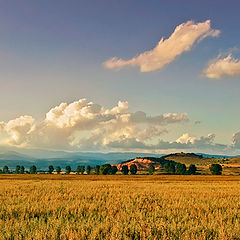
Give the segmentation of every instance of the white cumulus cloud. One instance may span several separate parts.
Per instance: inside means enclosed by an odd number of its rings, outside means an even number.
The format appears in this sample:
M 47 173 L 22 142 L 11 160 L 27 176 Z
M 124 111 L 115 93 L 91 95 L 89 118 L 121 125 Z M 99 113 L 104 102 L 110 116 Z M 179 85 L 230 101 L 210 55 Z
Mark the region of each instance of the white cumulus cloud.
M 170 37 L 167 39 L 162 38 L 158 43 L 154 49 L 144 52 L 133 58 L 129 60 L 124 60 L 120 58 L 115 57 L 108 60 L 104 63 L 104 67 L 111 69 L 116 68 L 120 68 L 128 66 L 133 67 L 140 66 L 140 72 L 148 72 L 160 69 L 174 60 L 177 56 L 181 55 L 184 51 L 189 51 L 195 43 L 200 41 L 209 36 L 215 37 L 219 35 L 220 31 L 212 29 L 211 26 L 210 20 L 206 20 L 205 22 L 196 23 L 193 21 L 188 21 L 176 27 L 176 28 Z
M 202 136 L 199 138 L 193 137 L 188 133 L 186 133 L 184 134 L 176 140 L 177 143 L 186 144 L 190 144 L 194 145 L 198 147 L 208 145 L 212 145 L 214 141 L 215 137 L 215 134 L 211 133 L 206 136 Z
M 224 76 L 230 76 L 239 75 L 240 73 L 240 59 L 234 59 L 230 53 L 227 57 L 222 57 L 220 56 L 210 62 L 209 66 L 205 70 L 205 75 L 209 78 L 214 78 L 219 79 Z
M 177 143 L 186 144 L 190 144 L 188 143 L 193 144 L 195 142 L 196 138 L 195 137 L 191 137 L 188 133 L 186 133 L 184 134 L 176 140 Z
M 21 145 L 25 146 L 26 145 L 28 141 L 28 137 L 34 129 L 34 118 L 33 120 L 32 116 L 22 116 L 20 117 L 9 121 L 8 123 L 4 124 L 4 129 L 2 126 L 2 129 L 7 130 L 5 131 L 9 134 L 8 143 L 11 145 L 17 145 L 21 146 Z

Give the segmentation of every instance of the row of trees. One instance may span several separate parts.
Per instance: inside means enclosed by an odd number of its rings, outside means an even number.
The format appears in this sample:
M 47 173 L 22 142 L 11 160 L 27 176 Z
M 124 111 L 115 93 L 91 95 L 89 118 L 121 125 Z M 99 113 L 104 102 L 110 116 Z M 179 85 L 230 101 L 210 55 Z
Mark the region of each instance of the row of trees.
M 188 169 L 187 168 L 185 164 L 179 163 L 176 164 L 172 163 L 168 163 L 164 164 L 164 168 L 163 166 L 165 172 L 171 174 L 183 175 L 187 174 L 192 175 L 196 174 L 197 170 L 196 166 L 193 164 L 190 165 Z
M 35 174 L 37 173 L 37 169 L 35 165 L 31 166 L 29 169 L 29 171 L 26 171 L 24 166 L 17 165 L 15 171 L 10 171 L 8 167 L 9 166 L 4 166 L 3 169 L 0 169 L 0 173 L 6 174 L 11 173 L 22 174 L 26 173 Z
M 188 169 L 187 168 L 185 164 L 179 163 L 176 164 L 172 163 L 166 163 L 164 166 L 164 171 L 170 174 L 174 174 L 183 175 L 187 174 L 192 175 L 196 174 L 197 170 L 196 166 L 193 164 L 190 165 Z M 222 166 L 219 164 L 211 164 L 209 168 L 211 174 L 216 175 L 221 175 L 222 173 Z
M 112 175 L 116 174 L 118 170 L 116 166 L 112 166 L 109 164 L 106 164 L 102 165 L 96 165 L 93 169 L 89 164 L 85 169 L 85 165 L 78 166 L 74 172 L 76 172 L 76 174 L 83 174 L 86 172 L 87 174 L 91 174 L 92 170 L 94 170 L 94 173 L 98 175 L 100 174 L 105 175 Z M 24 166 L 17 165 L 15 171 L 10 171 L 7 165 L 2 168 L 4 169 L 0 169 L 0 173 L 8 174 L 9 173 L 22 174 L 26 173 L 35 174 L 37 173 L 37 167 L 34 165 L 29 168 L 29 171 L 25 171 L 25 170 Z M 134 164 L 130 166 L 130 171 L 127 166 L 123 166 L 122 173 L 126 175 L 130 172 L 132 174 L 136 174 L 137 172 L 137 168 L 135 164 Z M 47 173 L 51 174 L 55 171 L 59 174 L 62 172 L 62 168 L 58 165 L 55 170 L 53 165 L 49 165 Z M 71 166 L 66 166 L 65 169 L 65 173 L 69 175 L 72 171 L 72 170 Z
M 94 169 L 94 174 L 99 175 L 99 174 L 104 175 L 112 175 L 116 174 L 118 170 L 116 166 L 112 166 L 110 164 L 106 164 L 102 165 L 97 165 L 93 168 L 88 165 L 85 169 L 85 165 L 77 166 L 76 171 L 75 169 L 76 174 L 84 174 L 85 172 L 89 175 Z M 176 164 L 172 162 L 164 164 L 163 168 L 166 173 L 172 174 L 183 175 L 187 174 L 192 175 L 196 174 L 197 170 L 197 169 L 195 165 L 191 164 L 187 170 L 187 168 L 185 164 L 179 163 Z M 20 174 L 28 173 L 32 174 L 36 174 L 37 173 L 37 169 L 35 165 L 34 165 L 29 168 L 29 171 L 25 171 L 25 170 L 24 166 L 17 165 L 15 171 L 11 172 L 13 173 Z M 129 169 L 128 165 L 123 165 L 121 170 L 122 174 L 127 175 L 129 174 L 134 175 L 138 172 L 137 167 L 135 164 L 131 164 Z M 221 175 L 222 173 L 222 166 L 219 164 L 212 164 L 209 169 L 213 175 Z M 60 174 L 62 171 L 61 167 L 57 166 L 55 170 L 51 164 L 48 168 L 48 173 L 51 174 L 56 170 L 57 174 Z M 147 170 L 149 174 L 153 174 L 155 172 L 155 168 L 153 164 L 150 164 Z M 3 169 L 0 169 L 0 173 L 4 173 L 5 174 L 10 173 L 8 166 L 4 166 Z M 66 174 L 71 174 L 69 173 L 73 171 L 72 170 L 70 166 L 66 166 L 65 171 Z

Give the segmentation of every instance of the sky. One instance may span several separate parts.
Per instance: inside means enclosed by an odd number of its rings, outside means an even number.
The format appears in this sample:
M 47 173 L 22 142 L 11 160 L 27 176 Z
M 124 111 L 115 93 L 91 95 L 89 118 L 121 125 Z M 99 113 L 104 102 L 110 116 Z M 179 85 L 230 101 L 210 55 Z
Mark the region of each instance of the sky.
M 239 1 L 229 0 L 196 1 L 178 0 L 165 1 L 155 0 L 146 1 L 140 0 L 103 1 L 62 0 L 20 1 L 0 1 L 0 147 L 37 148 L 76 151 L 132 151 L 162 153 L 185 151 L 226 154 L 240 154 L 240 112 L 239 108 L 240 96 L 240 58 Z

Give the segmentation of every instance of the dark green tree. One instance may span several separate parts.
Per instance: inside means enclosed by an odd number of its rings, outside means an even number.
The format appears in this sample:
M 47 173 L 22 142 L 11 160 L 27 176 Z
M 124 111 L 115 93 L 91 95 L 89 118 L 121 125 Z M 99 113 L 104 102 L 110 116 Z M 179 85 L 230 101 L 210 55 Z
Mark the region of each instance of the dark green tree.
M 116 166 L 112 166 L 111 171 L 114 176 L 116 174 L 118 170 Z
M 127 165 L 123 165 L 121 171 L 124 175 L 128 175 L 129 171 L 128 166 Z
M 77 166 L 76 172 L 78 173 L 76 174 L 81 174 L 79 173 L 84 174 L 85 170 L 85 166 L 81 165 L 82 166 Z
M 177 163 L 175 167 L 175 173 L 181 175 L 187 174 L 186 173 L 186 165 L 181 163 Z
M 81 170 L 81 166 L 77 166 L 76 171 L 77 174 L 80 174 Z
M 20 174 L 20 167 L 21 169 L 20 165 L 17 165 L 15 171 L 16 174 Z
M 112 168 L 110 164 L 105 164 L 101 166 L 100 167 L 100 174 L 105 175 L 113 174 L 112 173 Z
M 4 174 L 8 174 L 9 173 L 9 169 L 8 166 L 4 166 L 3 168 L 3 172 Z
M 195 165 L 193 164 L 192 164 L 189 166 L 188 173 L 192 175 L 196 174 L 197 169 Z
M 91 166 L 88 165 L 86 168 L 86 172 L 89 176 L 91 172 Z
M 210 169 L 211 173 L 214 175 L 221 175 L 222 173 L 222 166 L 219 164 L 212 164 L 209 169 Z
M 57 166 L 56 169 L 57 174 L 60 174 L 61 171 L 61 167 L 59 166 Z
M 167 163 L 165 164 L 164 165 L 164 170 L 167 174 L 168 173 L 174 174 L 175 172 L 175 165 L 172 163 Z
M 71 170 L 71 167 L 70 166 L 66 166 L 65 170 L 66 174 L 70 174 Z
M 2 168 L 1 170 L 0 168 L 0 174 L 4 173 L 3 172 Z
M 164 172 L 169 173 L 170 163 L 165 163 L 163 167 Z
M 155 171 L 155 168 L 153 164 L 150 164 L 148 168 L 148 171 L 151 176 Z
M 25 170 L 24 166 L 20 166 L 20 174 L 24 174 Z
M 85 166 L 81 165 L 83 166 L 80 166 L 80 170 L 81 174 L 84 174 L 85 170 Z
M 30 174 L 36 174 L 37 173 L 37 169 L 35 165 L 32 165 L 29 170 Z
M 100 167 L 101 166 L 97 165 L 95 167 L 95 174 L 98 175 L 100 174 Z
M 48 168 L 49 175 L 50 173 L 51 175 L 54 170 L 54 168 L 51 164 Z
M 137 166 L 134 164 L 133 163 L 130 167 L 130 174 L 132 175 L 136 175 L 137 171 Z

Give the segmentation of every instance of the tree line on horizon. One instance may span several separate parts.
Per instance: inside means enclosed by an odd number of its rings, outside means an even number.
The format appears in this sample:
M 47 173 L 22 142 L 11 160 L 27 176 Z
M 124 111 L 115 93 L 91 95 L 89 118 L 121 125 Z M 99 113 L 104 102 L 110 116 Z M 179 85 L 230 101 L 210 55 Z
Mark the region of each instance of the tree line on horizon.
M 126 164 L 122 166 L 121 171 L 115 166 L 110 165 L 112 164 L 105 164 L 103 165 L 97 165 L 93 168 L 89 165 L 85 167 L 84 165 L 80 165 L 73 171 L 71 166 L 66 166 L 64 174 L 69 174 L 72 172 L 75 172 L 77 175 L 86 173 L 88 175 L 92 174 L 99 175 L 115 175 L 119 170 L 124 175 L 132 174 L 130 175 L 136 175 L 138 170 L 136 164 L 132 164 L 129 168 Z M 193 175 L 197 174 L 197 168 L 193 163 L 187 168 L 185 164 L 179 163 L 175 163 L 171 162 L 163 164 L 163 171 L 168 174 L 183 175 Z M 37 166 L 33 165 L 26 171 L 24 166 L 17 165 L 15 170 L 11 171 L 8 166 L 4 166 L 3 169 L 0 169 L 0 174 L 29 174 L 46 173 L 46 171 L 37 171 Z M 222 175 L 222 166 L 219 164 L 212 164 L 209 168 L 210 172 L 214 175 Z M 58 174 L 62 173 L 63 169 L 59 166 L 54 169 L 54 165 L 49 165 L 47 172 L 51 175 L 54 171 Z M 153 175 L 156 170 L 153 164 L 150 164 L 147 170 L 149 175 Z

